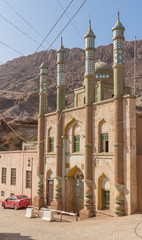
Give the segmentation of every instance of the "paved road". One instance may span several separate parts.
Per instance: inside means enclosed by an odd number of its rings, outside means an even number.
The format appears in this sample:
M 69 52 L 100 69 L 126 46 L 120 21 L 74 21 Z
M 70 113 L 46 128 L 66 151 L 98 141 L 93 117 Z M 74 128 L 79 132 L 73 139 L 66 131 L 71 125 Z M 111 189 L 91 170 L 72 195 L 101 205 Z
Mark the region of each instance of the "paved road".
M 2 209 L 0 206 L 0 240 L 60 240 L 65 239 L 72 240 L 116 240 L 114 239 L 121 240 L 129 240 L 142 239 L 142 214 L 135 214 L 135 215 L 118 218 L 108 217 L 98 217 L 90 219 L 84 221 L 80 221 L 76 222 L 74 218 L 67 216 L 63 216 L 64 222 L 58 222 L 59 217 L 57 215 L 57 220 L 54 222 L 44 222 L 39 218 L 29 219 L 25 218 L 25 209 L 17 210 L 17 211 L 10 209 Z

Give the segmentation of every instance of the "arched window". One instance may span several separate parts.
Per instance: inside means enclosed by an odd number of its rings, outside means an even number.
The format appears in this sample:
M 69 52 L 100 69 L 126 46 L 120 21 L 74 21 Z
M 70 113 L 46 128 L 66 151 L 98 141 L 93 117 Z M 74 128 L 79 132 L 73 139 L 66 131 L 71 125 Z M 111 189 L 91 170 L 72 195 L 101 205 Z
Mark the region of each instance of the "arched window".
M 109 135 L 106 121 L 104 119 L 100 121 L 98 127 L 98 152 L 109 152 Z
M 54 152 L 54 140 L 53 129 L 50 127 L 48 130 L 48 135 L 47 148 L 48 152 Z

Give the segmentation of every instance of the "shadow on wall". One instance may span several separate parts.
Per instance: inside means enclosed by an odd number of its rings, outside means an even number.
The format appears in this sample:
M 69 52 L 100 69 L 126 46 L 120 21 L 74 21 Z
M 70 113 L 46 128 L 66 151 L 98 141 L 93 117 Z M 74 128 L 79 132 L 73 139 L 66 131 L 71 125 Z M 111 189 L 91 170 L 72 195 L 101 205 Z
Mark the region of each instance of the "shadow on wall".
M 22 236 L 18 233 L 0 233 L 0 240 L 17 240 L 15 239 L 20 240 L 34 240 L 34 239 L 28 236 Z

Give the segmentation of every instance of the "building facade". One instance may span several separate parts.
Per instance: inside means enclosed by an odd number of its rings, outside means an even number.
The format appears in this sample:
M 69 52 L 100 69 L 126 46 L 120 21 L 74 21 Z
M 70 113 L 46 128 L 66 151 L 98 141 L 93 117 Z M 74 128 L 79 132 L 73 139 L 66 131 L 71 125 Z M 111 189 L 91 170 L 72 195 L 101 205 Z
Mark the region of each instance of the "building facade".
M 89 29 L 85 36 L 85 72 L 83 86 L 74 90 L 74 107 L 70 109 L 65 109 L 66 69 L 66 54 L 61 37 L 61 45 L 57 53 L 57 112 L 47 113 L 48 75 L 48 68 L 44 62 L 40 69 L 40 107 L 38 121 L 38 142 L 39 146 L 38 157 L 38 173 L 42 178 L 43 183 L 39 189 L 40 194 L 34 203 L 40 205 L 44 204 L 55 209 L 62 209 L 66 211 L 70 211 L 77 212 L 81 218 L 87 218 L 95 215 L 96 211 L 104 211 L 112 215 L 121 216 L 127 214 L 131 214 L 137 211 L 142 211 L 142 202 L 141 198 L 142 194 L 140 187 L 142 181 L 140 175 L 142 167 L 142 155 L 140 143 L 142 138 L 142 116 L 136 114 L 136 98 L 130 94 L 130 89 L 125 86 L 125 80 L 124 35 L 125 28 L 120 21 L 118 11 L 118 18 L 117 22 L 113 28 L 113 66 L 100 60 L 95 65 L 95 35 L 91 28 L 91 20 L 89 23 Z
M 38 185 L 37 172 L 37 166 L 38 162 L 37 155 L 37 144 L 32 143 L 26 144 L 28 143 L 24 144 L 23 145 L 23 149 L 18 151 L 1 151 L 0 154 L 0 201 L 4 200 L 11 195 L 16 194 L 24 194 L 28 196 L 33 200 L 34 198 L 37 194 Z
M 90 20 L 89 29 L 85 36 L 85 70 L 84 79 L 82 87 L 74 90 L 74 107 L 70 109 L 66 109 L 65 102 L 66 78 L 66 51 L 61 37 L 61 45 L 57 53 L 57 107 L 56 112 L 47 112 L 48 100 L 48 68 L 44 61 L 40 67 L 40 86 L 38 126 L 38 141 L 37 150 L 25 149 L 20 152 L 0 152 L 0 182 L 1 200 L 13 193 L 18 194 L 24 193 L 32 197 L 33 204 L 37 206 L 49 206 L 54 209 L 64 210 L 70 212 L 77 212 L 82 219 L 94 216 L 98 211 L 107 213 L 113 216 L 121 216 L 133 213 L 137 211 L 142 211 L 142 180 L 141 176 L 142 170 L 142 114 L 137 114 L 136 109 L 136 98 L 130 94 L 130 89 L 125 84 L 124 33 L 125 29 L 120 20 L 118 11 L 118 19 L 113 29 L 113 66 L 100 60 L 95 64 L 95 35 L 92 30 Z

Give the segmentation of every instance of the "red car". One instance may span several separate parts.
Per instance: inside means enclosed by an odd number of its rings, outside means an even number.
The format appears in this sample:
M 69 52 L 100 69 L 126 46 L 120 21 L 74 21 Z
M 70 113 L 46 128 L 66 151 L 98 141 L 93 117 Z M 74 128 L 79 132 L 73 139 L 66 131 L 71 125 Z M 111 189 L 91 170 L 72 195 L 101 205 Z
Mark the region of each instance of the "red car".
M 13 195 L 7 198 L 7 199 L 2 202 L 2 207 L 5 208 L 14 208 L 16 210 L 23 207 L 28 207 L 26 206 L 30 205 L 30 200 L 31 200 L 28 196 L 24 195 Z

